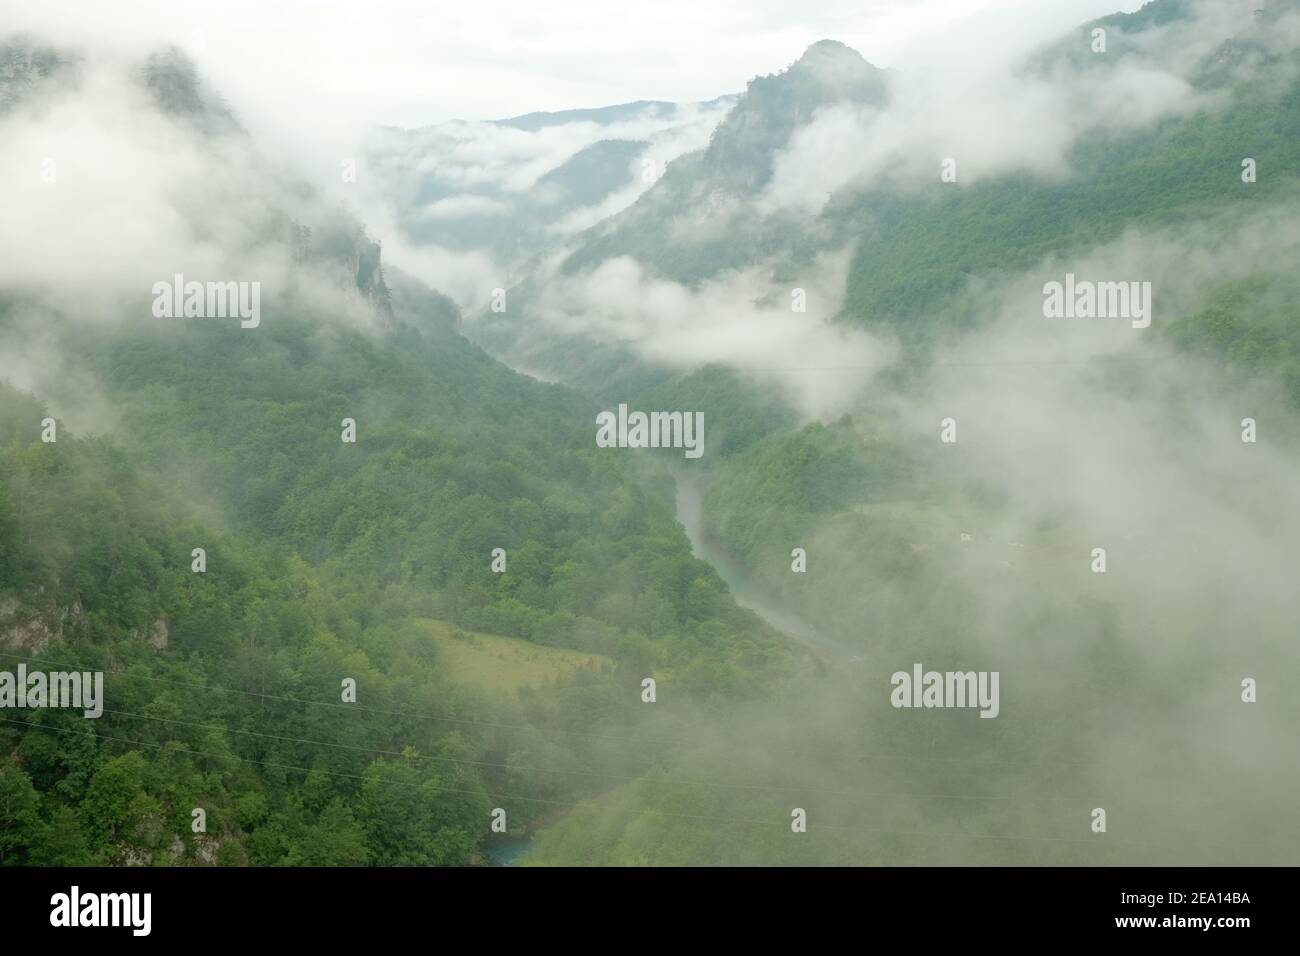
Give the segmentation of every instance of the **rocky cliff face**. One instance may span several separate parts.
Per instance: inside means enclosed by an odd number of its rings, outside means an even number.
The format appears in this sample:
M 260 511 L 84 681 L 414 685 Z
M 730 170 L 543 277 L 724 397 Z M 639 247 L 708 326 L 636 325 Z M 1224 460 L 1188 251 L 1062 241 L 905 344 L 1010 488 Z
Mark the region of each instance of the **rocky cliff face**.
M 85 623 L 85 613 L 79 599 L 64 607 L 50 605 L 44 600 L 45 588 L 38 588 L 25 595 L 11 593 L 0 595 L 0 649 L 24 655 L 37 655 L 71 635 Z M 155 649 L 162 650 L 170 645 L 171 626 L 166 617 L 159 616 L 146 628 L 137 629 L 133 634 Z
M 391 302 L 391 291 L 386 283 L 381 262 L 381 241 L 371 240 L 362 230 L 358 230 L 354 240 L 356 251 L 356 272 L 355 281 L 357 289 L 370 303 L 380 320 L 387 323 L 393 319 L 393 312 Z
M 51 644 L 62 640 L 66 628 L 78 625 L 84 620 L 84 612 L 78 600 L 68 607 L 42 607 L 41 598 L 45 589 L 39 588 L 25 599 L 17 594 L 0 595 L 0 648 L 26 654 L 39 654 Z

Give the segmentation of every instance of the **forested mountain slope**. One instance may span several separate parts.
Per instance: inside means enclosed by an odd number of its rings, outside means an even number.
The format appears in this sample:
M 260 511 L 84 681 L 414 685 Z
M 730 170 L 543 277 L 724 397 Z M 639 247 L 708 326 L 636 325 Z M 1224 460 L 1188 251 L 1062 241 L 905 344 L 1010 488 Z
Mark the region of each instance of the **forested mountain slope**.
M 452 303 L 400 274 L 386 275 L 377 244 L 349 217 L 261 158 L 235 119 L 176 50 L 101 79 L 132 105 L 133 129 L 111 128 L 114 99 L 96 104 L 108 129 L 79 114 L 91 65 L 18 39 L 5 47 L 9 119 L 19 133 L 49 110 L 143 156 L 150 179 L 127 196 L 166 228 L 88 250 L 122 266 L 101 285 L 89 260 L 11 266 L 0 308 L 4 385 L 0 398 L 0 646 L 4 669 L 104 671 L 105 713 L 96 721 L 63 710 L 7 710 L 0 731 L 0 863 L 442 864 L 480 861 L 493 807 L 506 809 L 513 832 L 665 757 L 664 735 L 732 701 L 767 692 L 799 657 L 781 637 L 737 606 L 673 521 L 669 491 L 642 475 L 637 463 L 595 448 L 595 405 L 577 394 L 519 376 L 458 336 Z M 442 638 L 480 647 L 475 631 L 592 653 L 591 663 L 510 691 L 478 686 L 453 667 Z M 176 271 L 195 279 L 262 277 L 258 320 L 157 316 L 147 294 Z M 69 160 L 38 201 L 63 202 L 82 170 Z M 655 676 L 672 702 L 655 710 L 641 703 L 642 679 Z M 88 233 L 103 210 L 75 210 Z M 191 827 L 197 809 L 207 814 L 204 833 Z M 145 126 L 160 140 L 130 141 Z

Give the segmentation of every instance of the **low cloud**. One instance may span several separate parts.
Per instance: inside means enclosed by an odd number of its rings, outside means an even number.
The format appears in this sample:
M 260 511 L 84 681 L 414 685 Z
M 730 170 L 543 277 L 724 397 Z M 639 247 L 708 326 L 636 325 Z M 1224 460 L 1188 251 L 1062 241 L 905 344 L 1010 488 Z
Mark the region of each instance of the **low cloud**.
M 542 177 L 563 165 L 584 149 L 602 140 L 645 142 L 655 145 L 658 161 L 666 163 L 684 151 L 702 146 L 731 104 L 726 102 L 719 104 L 695 104 L 648 106 L 626 119 L 602 122 L 580 119 L 549 123 L 534 129 L 487 121 L 455 121 L 415 130 L 385 132 L 378 144 L 385 174 L 413 176 L 430 185 L 456 189 L 483 191 L 485 187 L 504 193 L 525 193 L 535 188 Z
M 469 217 L 491 215 L 506 215 L 510 208 L 504 203 L 491 197 L 472 194 L 466 194 L 438 200 L 425 207 L 421 213 L 424 218 L 442 220 L 454 220 Z
M 830 324 L 829 319 L 840 310 L 850 252 L 845 250 L 821 258 L 796 281 L 776 282 L 766 268 L 751 268 L 728 273 L 694 288 L 650 275 L 637 261 L 624 256 L 607 261 L 587 275 L 556 278 L 544 287 L 541 298 L 531 306 L 530 313 L 551 329 L 626 345 L 647 361 L 672 368 L 690 368 L 714 362 L 725 363 L 777 388 L 800 412 L 813 417 L 829 416 L 851 399 L 874 371 L 887 364 L 893 354 L 892 346 L 861 330 Z M 797 312 L 792 308 L 800 291 L 805 298 L 806 312 Z

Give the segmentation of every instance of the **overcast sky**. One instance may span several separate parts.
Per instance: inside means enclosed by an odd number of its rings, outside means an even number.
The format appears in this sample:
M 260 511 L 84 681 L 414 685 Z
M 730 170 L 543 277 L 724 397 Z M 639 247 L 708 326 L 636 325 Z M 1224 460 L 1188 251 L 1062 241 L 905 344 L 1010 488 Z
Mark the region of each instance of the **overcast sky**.
M 487 119 L 534 111 L 605 105 L 639 99 L 700 100 L 740 90 L 753 75 L 779 71 L 813 41 L 829 37 L 850 44 L 875 64 L 913 70 L 942 57 L 979 58 L 981 51 L 1049 36 L 1097 15 L 1141 7 L 1140 0 L 673 0 L 475 0 L 453 3 L 418 0 L 0 0 L 0 29 L 31 30 L 66 42 L 135 48 L 172 40 L 191 52 L 243 117 L 304 117 L 314 123 L 417 126 L 454 118 Z

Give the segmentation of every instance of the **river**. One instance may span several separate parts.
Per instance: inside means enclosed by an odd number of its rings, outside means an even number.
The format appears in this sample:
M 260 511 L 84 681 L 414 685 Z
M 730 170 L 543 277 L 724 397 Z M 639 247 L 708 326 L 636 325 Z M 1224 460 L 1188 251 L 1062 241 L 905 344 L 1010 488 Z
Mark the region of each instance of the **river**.
M 679 469 L 674 475 L 676 517 L 686 531 L 696 557 L 709 563 L 727 584 L 736 603 L 752 611 L 771 626 L 820 655 L 832 660 L 849 661 L 860 659 L 861 651 L 819 633 L 815 628 L 763 593 L 761 588 L 753 584 L 741 566 L 703 532 L 703 501 L 706 488 L 704 480 Z M 534 837 L 528 836 L 501 840 L 488 845 L 484 851 L 493 866 L 515 866 L 531 851 Z
M 727 584 L 736 603 L 752 611 L 774 628 L 816 652 L 834 660 L 853 660 L 861 655 L 861 650 L 820 633 L 811 625 L 765 594 L 761 588 L 753 583 L 740 565 L 703 532 L 703 501 L 706 488 L 704 480 L 679 469 L 674 475 L 676 485 L 675 508 L 678 521 L 683 525 L 697 557 L 711 564 Z

